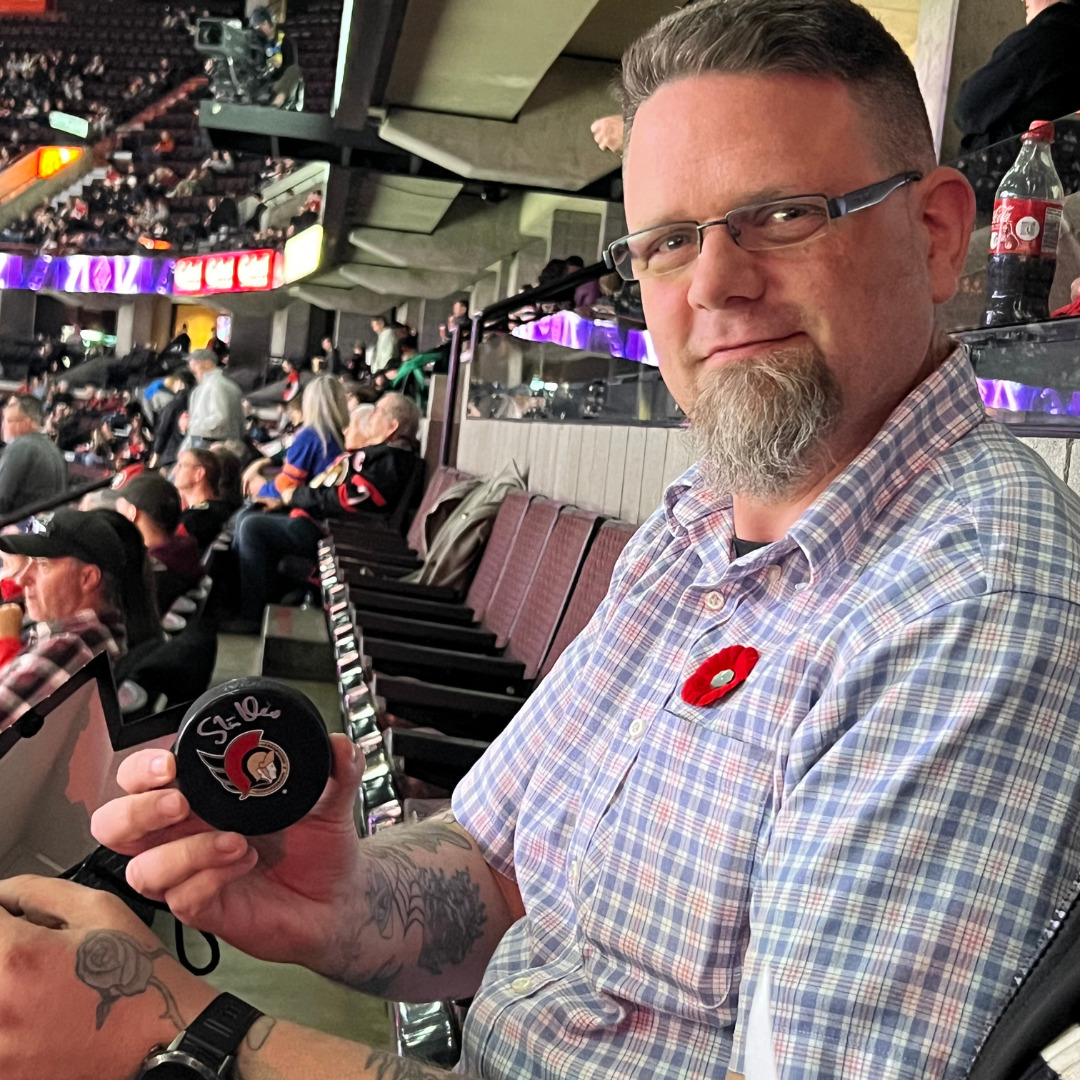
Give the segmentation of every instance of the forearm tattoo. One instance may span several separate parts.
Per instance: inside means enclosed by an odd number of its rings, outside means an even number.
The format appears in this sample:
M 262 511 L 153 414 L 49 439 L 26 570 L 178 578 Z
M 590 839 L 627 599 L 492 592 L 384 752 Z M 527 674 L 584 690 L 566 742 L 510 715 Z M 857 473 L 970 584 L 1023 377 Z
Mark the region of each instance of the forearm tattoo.
M 415 1059 L 400 1057 L 381 1051 L 372 1051 L 365 1062 L 366 1067 L 374 1070 L 375 1080 L 434 1080 L 447 1075 L 445 1070 Z
M 96 1013 L 96 1030 L 102 1028 L 113 1005 L 122 998 L 139 996 L 153 986 L 164 998 L 165 1010 L 161 1017 L 170 1021 L 179 1033 L 187 1026 L 168 987 L 153 975 L 154 962 L 159 958 L 170 955 L 165 948 L 149 951 L 137 941 L 124 933 L 113 931 L 91 931 L 79 946 L 76 961 L 76 977 L 86 985 L 97 991 L 101 997 Z
M 397 936 L 404 937 L 414 928 L 419 928 L 422 934 L 418 965 L 434 975 L 442 974 L 444 966 L 462 965 L 472 945 L 482 936 L 487 917 L 479 886 L 467 869 L 447 871 L 418 863 L 414 857 L 417 852 L 437 853 L 444 845 L 471 852 L 471 841 L 444 819 L 433 819 L 397 835 L 387 834 L 388 843 L 373 843 L 364 850 L 370 858 L 369 879 L 364 898 L 367 906 L 366 925 L 374 924 L 381 937 L 388 940 Z M 382 995 L 388 993 L 402 966 L 387 962 L 358 988 Z

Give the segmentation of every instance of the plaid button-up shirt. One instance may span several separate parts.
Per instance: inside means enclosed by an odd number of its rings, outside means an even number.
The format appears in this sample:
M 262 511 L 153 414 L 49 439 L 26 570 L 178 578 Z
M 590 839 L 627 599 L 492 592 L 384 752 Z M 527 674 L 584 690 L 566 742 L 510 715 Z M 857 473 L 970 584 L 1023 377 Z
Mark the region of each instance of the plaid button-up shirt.
M 1080 869 L 1080 504 L 1035 455 L 984 414 L 967 358 L 958 351 L 903 401 L 874 440 L 778 542 L 733 560 L 731 500 L 711 496 L 691 468 L 627 547 L 596 617 L 454 795 L 454 810 L 495 869 L 517 880 L 527 912 L 500 943 L 467 1019 L 462 1070 L 489 1078 L 719 1078 L 743 1067 L 743 1032 L 758 973 L 768 963 L 775 1050 L 785 1080 L 960 1077 Z M 754 647 L 761 657 L 746 682 L 707 708 L 685 704 L 679 690 L 698 665 L 730 644 Z
M 0 671 L 0 731 L 4 730 L 57 690 L 73 675 L 104 650 L 114 663 L 122 653 L 111 631 L 92 610 L 84 610 L 56 623 L 38 623 L 25 649 Z M 117 632 L 123 642 L 123 636 L 118 627 Z

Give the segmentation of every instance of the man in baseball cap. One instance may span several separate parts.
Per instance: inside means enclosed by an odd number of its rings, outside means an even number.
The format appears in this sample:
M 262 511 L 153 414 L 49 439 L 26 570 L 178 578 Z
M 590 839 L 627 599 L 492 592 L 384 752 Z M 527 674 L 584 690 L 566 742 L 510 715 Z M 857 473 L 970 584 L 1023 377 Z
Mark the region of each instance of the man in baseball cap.
M 4 560 L 17 565 L 13 578 L 23 591 L 26 614 L 33 625 L 24 631 L 25 648 L 0 673 L 0 732 L 53 692 L 96 655 L 105 650 L 114 661 L 121 655 L 125 639 L 118 584 L 124 578 L 126 555 L 117 534 L 99 513 L 65 509 L 56 511 L 43 534 L 16 534 L 0 536 L 0 552 L 17 558 Z

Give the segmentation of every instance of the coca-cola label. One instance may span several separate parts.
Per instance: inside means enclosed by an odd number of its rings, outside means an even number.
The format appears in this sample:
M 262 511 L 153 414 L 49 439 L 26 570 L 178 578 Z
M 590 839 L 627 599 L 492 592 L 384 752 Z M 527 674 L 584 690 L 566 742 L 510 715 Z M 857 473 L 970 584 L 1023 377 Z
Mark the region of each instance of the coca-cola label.
M 995 203 L 990 240 L 990 255 L 1011 254 L 1034 256 L 1055 256 L 1057 251 L 1062 215 L 1062 205 L 1041 200 L 1021 199 L 999 199 Z

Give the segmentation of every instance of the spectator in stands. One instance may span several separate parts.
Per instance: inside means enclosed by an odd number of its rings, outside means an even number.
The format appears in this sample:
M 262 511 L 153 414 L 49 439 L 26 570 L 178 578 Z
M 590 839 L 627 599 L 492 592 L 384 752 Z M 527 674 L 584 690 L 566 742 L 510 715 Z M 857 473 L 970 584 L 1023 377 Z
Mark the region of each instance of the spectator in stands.
M 144 473 L 130 479 L 121 487 L 116 509 L 137 527 L 147 548 L 154 573 L 155 593 L 160 611 L 167 611 L 178 597 L 198 584 L 202 576 L 199 547 L 196 540 L 185 532 L 178 531 L 182 512 L 180 495 L 174 485 L 158 474 Z
M 173 474 L 173 482 L 182 499 L 181 528 L 195 540 L 201 553 L 205 551 L 221 532 L 233 511 L 220 497 L 222 478 L 222 468 L 219 454 L 207 449 L 191 449 L 180 453 Z
M 576 286 L 573 296 L 573 309 L 587 315 L 591 312 L 592 306 L 600 300 L 602 294 L 598 279 Z M 574 255 L 567 258 L 567 274 L 575 274 L 584 269 L 584 260 L 579 256 Z
M 1053 120 L 1080 109 L 1080 65 L 1075 61 L 1080 47 L 1080 4 L 1073 0 L 1025 0 L 1027 26 L 1009 36 L 996 48 L 987 64 L 964 83 L 957 101 L 955 116 L 957 126 L 964 135 L 961 146 L 966 151 L 979 149 L 1022 133 L 1035 120 Z
M 174 371 L 164 378 L 164 385 L 173 397 L 165 406 L 156 425 L 151 457 L 149 463 L 150 467 L 169 466 L 175 462 L 184 437 L 180 427 L 181 417 L 188 411 L 190 390 L 194 380 L 190 373 L 185 371 Z
M 211 350 L 198 350 L 190 354 L 189 367 L 198 384 L 191 393 L 188 430 L 182 447 L 204 447 L 214 442 L 236 439 L 243 440 L 245 430 L 241 389 L 226 376 L 219 366 L 218 357 Z
M 347 377 L 360 382 L 366 382 L 370 376 L 366 358 L 366 349 L 362 342 L 358 340 L 354 344 L 351 354 L 344 358 L 344 373 Z
M 133 523 L 114 508 L 120 494 L 111 488 L 94 494 L 99 498 L 111 497 L 112 506 L 103 502 L 95 507 L 80 506 L 81 510 L 88 511 L 94 520 L 101 519 L 114 531 L 124 551 L 125 565 L 124 572 L 118 583 L 119 602 L 122 615 L 128 653 L 147 642 L 162 642 L 163 635 L 150 560 L 142 535 Z
M 331 375 L 318 375 L 309 382 L 302 395 L 302 423 L 286 453 L 282 469 L 273 480 L 268 480 L 258 488 L 256 500 L 280 501 L 287 489 L 309 483 L 311 478 L 325 471 L 339 456 L 345 443 L 345 430 L 349 421 L 344 388 L 340 379 Z M 263 459 L 248 467 L 244 479 L 262 472 L 270 463 Z
M 103 651 L 115 662 L 125 650 L 126 640 L 118 586 L 126 571 L 125 552 L 114 531 L 102 519 L 80 511 L 63 509 L 55 512 L 44 534 L 0 534 L 0 551 L 25 558 L 23 566 L 13 577 L 22 590 L 27 616 L 35 625 L 25 633 L 25 649 L 0 672 L 0 732 L 63 685 L 66 680 Z
M 41 402 L 33 395 L 19 394 L 9 398 L 2 411 L 2 434 L 5 445 L 0 458 L 0 514 L 9 514 L 63 492 L 67 486 L 67 463 L 56 445 L 42 430 L 44 418 Z
M 324 371 L 329 374 L 333 375 L 342 374 L 341 367 L 341 359 L 340 352 L 334 344 L 331 336 L 327 335 L 322 340 L 321 344 L 323 352 Z
M 373 410 L 356 410 L 345 436 L 347 450 L 321 476 L 310 483 L 285 488 L 279 501 L 267 504 L 273 512 L 244 514 L 238 523 L 233 543 L 239 559 L 241 608 L 240 618 L 221 627 L 228 633 L 255 633 L 260 627 L 264 607 L 282 594 L 284 586 L 278 579 L 278 563 L 286 556 L 298 556 L 313 561 L 326 518 L 390 514 L 407 488 L 414 469 L 421 466 L 416 444 L 421 415 L 415 403 L 401 394 L 384 394 Z
M 422 412 L 425 407 L 430 376 L 443 361 L 443 353 L 439 351 L 419 353 L 416 335 L 411 334 L 401 340 L 401 361 L 398 367 L 387 370 L 386 374 L 391 390 L 404 394 L 414 400 Z
M 206 232 L 212 236 L 224 237 L 239 229 L 239 216 L 236 201 L 230 196 L 219 197 L 211 197 L 208 202 L 208 215 L 205 221 Z
M 400 345 L 395 326 L 391 326 L 385 316 L 377 316 L 371 319 L 371 328 L 376 336 L 376 340 L 368 366 L 373 376 L 382 373 L 386 368 L 394 365 L 400 359 Z
M 184 322 L 179 333 L 169 342 L 163 353 L 185 354 L 189 353 L 191 349 L 191 341 L 186 321 Z

